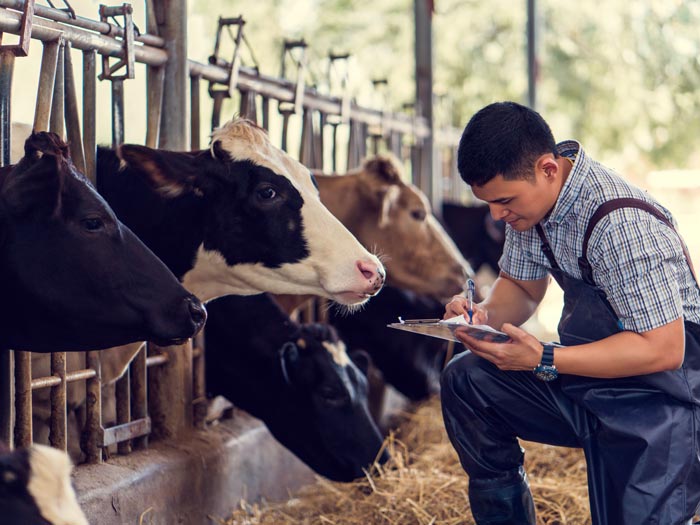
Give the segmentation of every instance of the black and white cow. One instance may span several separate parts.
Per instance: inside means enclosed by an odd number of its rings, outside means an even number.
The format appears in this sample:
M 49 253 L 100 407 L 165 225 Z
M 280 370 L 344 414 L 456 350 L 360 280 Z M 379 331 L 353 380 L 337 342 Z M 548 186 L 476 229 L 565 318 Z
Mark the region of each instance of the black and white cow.
M 247 297 L 228 296 L 209 304 L 209 319 L 205 332 L 207 387 L 211 395 L 222 395 L 241 408 L 262 420 L 279 441 L 319 474 L 336 481 L 350 481 L 357 478 L 378 459 L 382 462 L 389 458 L 385 451 L 380 455 L 383 439 L 368 411 L 366 368 L 368 363 L 366 354 L 353 355 L 357 363 L 350 359 L 332 326 L 317 324 L 300 325 L 290 320 L 267 294 Z
M 98 150 L 98 189 L 122 220 L 159 256 L 191 292 L 204 301 L 228 294 L 248 295 L 263 292 L 322 295 L 344 305 L 360 305 L 380 290 L 385 278 L 384 268 L 322 204 L 309 170 L 273 145 L 264 131 L 247 120 L 235 119 L 213 132 L 210 149 L 192 152 L 161 151 L 134 145 L 124 145 L 116 152 L 106 149 Z
M 442 219 L 446 229 L 463 255 L 472 266 L 476 273 L 483 265 L 487 265 L 496 275 L 500 272 L 498 264 L 502 251 L 505 238 L 505 222 L 494 220 L 490 213 L 487 205 L 466 206 L 454 203 L 443 203 L 442 210 Z
M 22 449 L 11 452 L 2 445 L 0 449 L 0 523 L 11 525 L 88 525 L 88 521 L 79 506 L 70 480 L 71 462 L 66 454 L 58 450 L 41 445 L 34 445 L 27 449 Z
M 380 370 L 385 381 L 411 400 L 422 400 L 439 391 L 439 378 L 446 356 L 446 342 L 442 340 L 388 328 L 387 324 L 397 322 L 397 316 L 401 316 L 405 319 L 441 318 L 444 312 L 443 304 L 428 297 L 394 287 L 385 287 L 381 294 L 374 298 L 360 311 L 348 316 L 338 312 L 329 312 L 329 320 L 337 329 L 346 345 L 351 351 L 361 349 L 369 354 L 374 365 Z
M 25 144 L 25 155 L 18 164 L 0 169 L 0 288 L 4 295 L 0 312 L 1 347 L 42 352 L 63 350 L 72 351 L 105 348 L 143 339 L 149 339 L 166 345 L 190 338 L 204 323 L 206 314 L 199 300 L 185 290 L 169 270 L 129 229 L 119 222 L 110 208 L 72 164 L 66 144 L 55 134 L 42 132 L 30 135 Z

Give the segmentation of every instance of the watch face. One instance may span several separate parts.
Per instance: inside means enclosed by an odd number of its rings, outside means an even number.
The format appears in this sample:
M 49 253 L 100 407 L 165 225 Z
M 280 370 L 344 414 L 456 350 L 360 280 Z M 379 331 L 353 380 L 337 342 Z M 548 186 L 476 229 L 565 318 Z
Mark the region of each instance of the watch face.
M 535 369 L 535 376 L 539 379 L 543 381 L 552 381 L 558 377 L 558 372 L 554 366 L 539 365 Z

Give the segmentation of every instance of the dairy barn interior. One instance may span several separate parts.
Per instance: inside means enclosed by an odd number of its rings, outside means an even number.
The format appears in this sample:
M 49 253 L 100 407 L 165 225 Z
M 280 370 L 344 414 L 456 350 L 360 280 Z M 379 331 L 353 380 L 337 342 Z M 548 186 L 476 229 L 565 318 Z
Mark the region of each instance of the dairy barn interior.
M 31 254 L 17 275 L 38 274 L 32 293 L 23 292 L 21 277 L 9 277 L 7 286 L 24 297 L 20 314 L 12 313 L 11 295 L 4 309 L 8 332 L 19 331 L 0 353 L 0 435 L 5 457 L 31 466 L 58 461 L 75 490 L 75 500 L 59 505 L 40 504 L 32 525 L 378 524 L 427 525 L 472 523 L 466 478 L 445 433 L 439 402 L 440 371 L 464 346 L 385 327 L 402 319 L 442 318 L 445 304 L 475 279 L 477 297 L 484 297 L 498 274 L 505 229 L 460 179 L 455 158 L 462 130 L 473 111 L 494 100 L 513 99 L 551 116 L 556 135 L 584 132 L 595 138 L 581 114 L 565 115 L 549 97 L 559 94 L 568 105 L 582 95 L 547 68 L 549 54 L 604 64 L 594 51 L 603 39 L 587 42 L 585 33 L 558 34 L 551 26 L 559 11 L 549 2 L 498 3 L 499 16 L 456 1 L 329 2 L 250 2 L 159 0 L 109 6 L 90 0 L 0 0 L 0 174 L 26 168 L 26 178 L 51 161 L 60 172 L 58 190 L 40 178 L 21 198 L 38 215 L 46 199 L 32 203 L 38 188 L 51 187 L 53 214 L 100 209 L 62 226 L 66 242 L 33 252 L 20 241 L 16 252 Z M 600 147 L 606 138 L 591 139 L 597 152 L 635 174 L 635 182 L 670 204 L 692 255 L 700 248 L 696 227 L 700 155 L 689 148 L 682 164 L 653 154 L 666 151 L 664 120 L 673 118 L 672 104 L 697 111 L 700 102 L 668 80 L 663 94 L 669 99 L 650 108 L 655 127 L 622 129 L 644 146 L 644 154 L 628 162 L 632 146 L 619 147 L 625 158 Z M 579 450 L 523 442 L 540 524 L 591 524 L 585 461 Z M 542 340 L 555 340 L 563 293 L 551 284 L 541 307 L 525 326 Z M 113 227 L 109 257 L 83 246 L 76 223 L 93 235 Z M 664 23 L 680 14 L 659 2 L 649 9 Z M 370 28 L 366 50 L 341 35 Z M 51 490 L 71 492 L 52 465 Z M 697 40 L 677 33 L 679 50 L 697 49 Z M 404 35 L 399 44 L 381 46 L 384 31 Z M 481 56 L 460 70 L 454 60 L 467 52 Z M 36 245 L 46 234 L 19 228 Z M 69 186 L 80 186 L 80 200 L 66 197 Z M 591 115 L 606 112 L 585 98 Z M 620 55 L 639 66 L 641 53 Z M 462 47 L 446 38 L 464 32 Z M 474 17 L 485 26 L 472 32 Z M 45 304 L 30 303 L 36 293 Z

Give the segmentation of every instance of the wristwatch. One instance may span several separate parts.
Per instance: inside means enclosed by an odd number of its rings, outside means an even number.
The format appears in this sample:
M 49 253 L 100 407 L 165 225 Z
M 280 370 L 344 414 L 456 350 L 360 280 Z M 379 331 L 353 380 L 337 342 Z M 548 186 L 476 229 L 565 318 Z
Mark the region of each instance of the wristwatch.
M 540 363 L 533 369 L 533 372 L 538 379 L 544 381 L 551 381 L 557 378 L 559 374 L 554 364 L 554 346 L 551 344 L 543 343 L 543 352 Z

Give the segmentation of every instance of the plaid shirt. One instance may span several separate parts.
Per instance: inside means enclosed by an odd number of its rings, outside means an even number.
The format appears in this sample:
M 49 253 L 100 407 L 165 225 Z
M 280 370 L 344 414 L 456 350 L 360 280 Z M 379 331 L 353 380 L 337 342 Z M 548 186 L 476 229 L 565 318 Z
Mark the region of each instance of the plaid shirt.
M 700 291 L 685 260 L 681 240 L 677 234 L 647 212 L 632 208 L 623 208 L 611 212 L 600 221 L 593 231 L 588 245 L 588 258 L 593 270 L 593 280 L 604 292 L 626 331 L 644 332 L 664 325 L 681 317 L 700 324 Z M 549 217 L 541 223 L 560 268 L 571 277 L 582 279 L 577 260 L 581 255 L 584 234 L 590 218 L 602 203 L 615 198 L 632 197 L 651 203 L 676 224 L 671 214 L 644 191 L 623 180 L 620 176 L 587 156 L 578 142 L 566 141 L 557 145 L 558 153 L 576 160 Z M 499 263 L 503 272 L 517 280 L 536 280 L 547 276 L 551 267 L 541 248 L 541 242 L 534 228 L 519 233 L 507 225 L 504 251 Z

